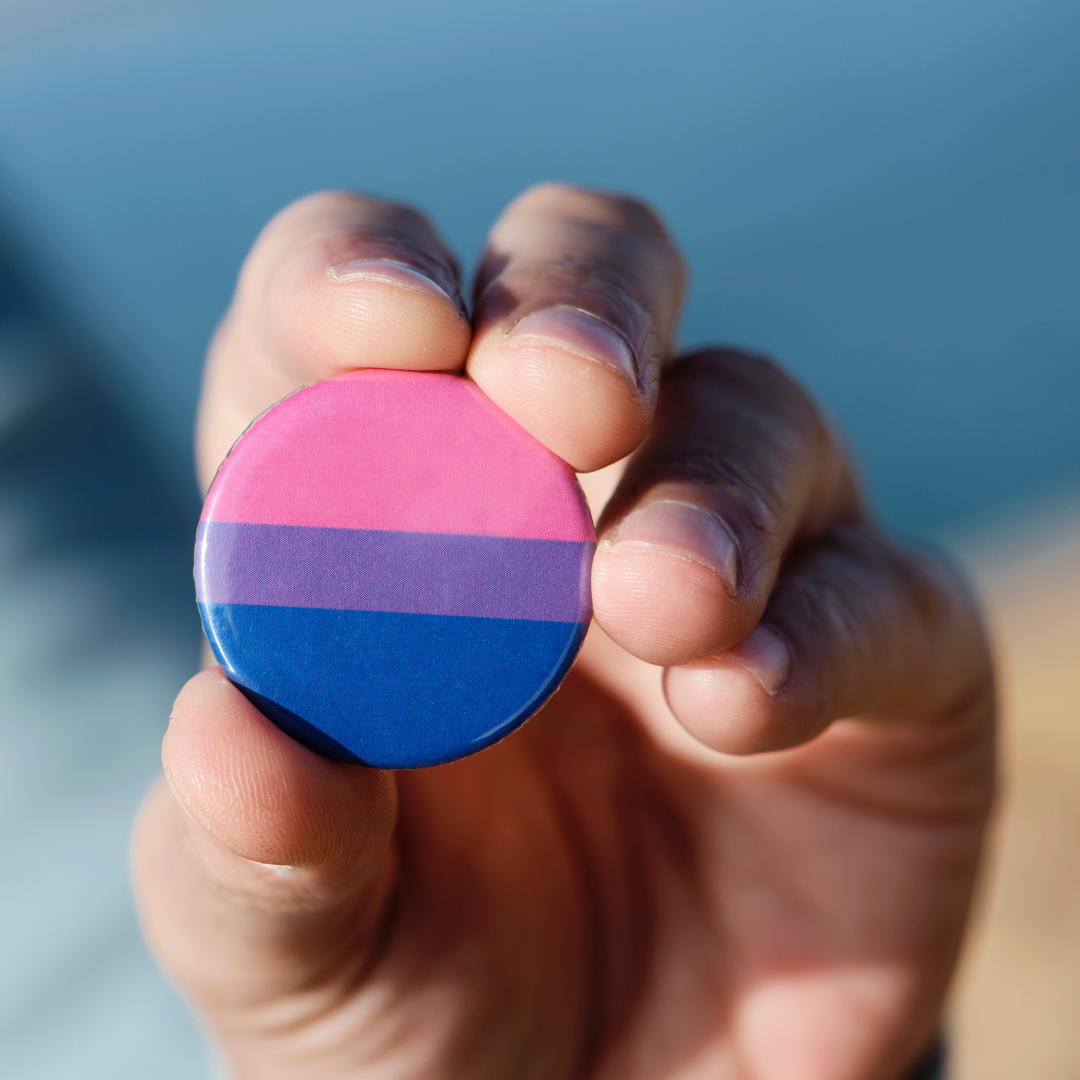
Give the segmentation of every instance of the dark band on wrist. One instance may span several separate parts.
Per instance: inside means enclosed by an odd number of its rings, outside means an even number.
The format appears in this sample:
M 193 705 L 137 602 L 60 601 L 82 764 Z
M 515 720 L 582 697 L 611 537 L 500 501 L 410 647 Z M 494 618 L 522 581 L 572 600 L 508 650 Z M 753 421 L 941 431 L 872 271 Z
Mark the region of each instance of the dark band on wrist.
M 905 1080 L 946 1080 L 946 1067 L 947 1061 L 946 1044 L 943 1036 L 938 1035 L 929 1051 L 905 1077 Z

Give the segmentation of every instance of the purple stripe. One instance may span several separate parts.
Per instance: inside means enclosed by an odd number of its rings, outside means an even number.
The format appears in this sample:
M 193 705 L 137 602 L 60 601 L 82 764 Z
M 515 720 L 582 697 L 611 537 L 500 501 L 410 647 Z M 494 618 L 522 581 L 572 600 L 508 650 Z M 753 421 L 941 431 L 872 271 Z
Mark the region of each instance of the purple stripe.
M 595 544 L 585 542 L 221 522 L 201 522 L 197 537 L 195 572 L 197 601 L 209 604 L 241 604 L 586 623 L 591 615 L 589 576 Z

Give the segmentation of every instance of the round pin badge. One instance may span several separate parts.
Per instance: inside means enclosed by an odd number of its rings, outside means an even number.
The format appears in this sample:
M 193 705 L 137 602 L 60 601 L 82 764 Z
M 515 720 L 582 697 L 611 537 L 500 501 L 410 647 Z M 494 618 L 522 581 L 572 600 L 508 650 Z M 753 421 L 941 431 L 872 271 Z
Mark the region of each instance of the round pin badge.
M 254 422 L 226 457 L 208 493 L 196 538 L 195 589 L 206 635 L 226 675 L 270 720 L 308 747 L 330 757 L 389 769 L 442 764 L 480 750 L 508 734 L 539 709 L 563 680 L 579 650 L 591 617 L 590 577 L 596 538 L 587 503 L 571 469 L 521 428 L 465 378 L 443 374 L 366 370 L 322 381 L 290 395 Z

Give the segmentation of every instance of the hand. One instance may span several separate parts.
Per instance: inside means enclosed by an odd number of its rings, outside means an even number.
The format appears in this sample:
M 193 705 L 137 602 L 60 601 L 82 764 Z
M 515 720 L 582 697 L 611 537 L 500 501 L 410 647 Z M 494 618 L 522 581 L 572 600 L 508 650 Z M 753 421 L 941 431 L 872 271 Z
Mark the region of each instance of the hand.
M 574 672 L 540 714 L 496 747 L 451 765 L 395 775 L 322 759 L 278 731 L 213 667 L 183 687 L 164 742 L 164 777 L 146 801 L 135 840 L 135 877 L 144 927 L 156 955 L 195 1005 L 237 1077 L 334 1078 L 876 1080 L 900 1078 L 931 1041 L 965 924 L 993 785 L 993 687 L 987 647 L 966 589 L 939 560 L 892 545 L 870 522 L 842 453 L 806 393 L 768 360 L 725 349 L 669 356 L 684 278 L 679 256 L 653 214 L 630 200 L 550 184 L 527 191 L 496 222 L 479 269 L 472 325 L 460 307 L 454 261 L 428 224 L 412 210 L 344 193 L 315 195 L 288 208 L 265 229 L 242 270 L 234 303 L 209 352 L 197 450 L 204 483 L 251 418 L 299 385 L 361 366 L 464 371 L 505 411 L 582 473 L 613 465 L 585 481 L 602 512 L 593 581 L 596 620 Z

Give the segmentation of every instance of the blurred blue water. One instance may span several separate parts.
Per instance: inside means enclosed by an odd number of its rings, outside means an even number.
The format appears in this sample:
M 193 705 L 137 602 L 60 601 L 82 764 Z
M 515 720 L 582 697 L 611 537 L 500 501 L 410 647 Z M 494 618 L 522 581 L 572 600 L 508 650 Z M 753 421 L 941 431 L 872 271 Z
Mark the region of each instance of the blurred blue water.
M 210 1074 L 209 1056 L 184 1010 L 150 960 L 138 936 L 126 874 L 126 843 L 137 806 L 159 766 L 160 744 L 172 698 L 197 661 L 198 634 L 190 581 L 191 525 L 133 426 L 68 346 L 54 334 L 9 265 L 0 256 L 0 845 L 6 859 L 0 903 L 0 1074 L 6 1080 L 145 1080 L 183 1080 Z
M 488 0 L 404 0 L 395 4 L 294 2 L 145 6 L 155 17 L 117 19 L 8 54 L 0 80 L 0 205 L 42 292 L 65 311 L 179 480 L 188 484 L 190 431 L 201 353 L 228 296 L 238 263 L 260 225 L 279 205 L 314 188 L 345 184 L 410 200 L 427 208 L 469 263 L 493 216 L 523 185 L 552 177 L 633 191 L 659 205 L 688 254 L 695 277 L 683 337 L 735 341 L 776 354 L 814 388 L 849 435 L 885 518 L 904 529 L 924 529 L 1071 481 L 1080 473 L 1080 63 L 1080 6 L 1071 0 L 911 0 L 896 2 L 761 0 L 547 0 L 542 5 Z

